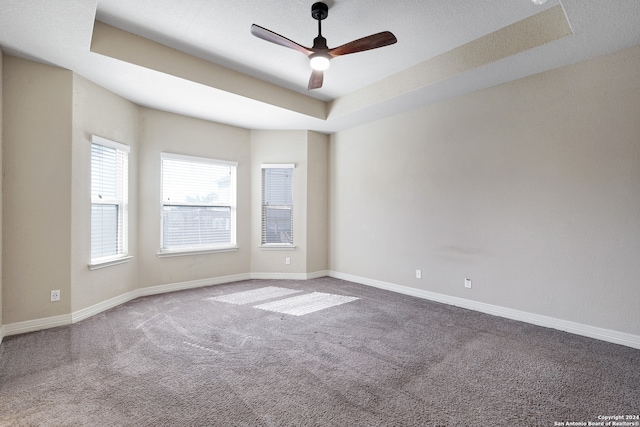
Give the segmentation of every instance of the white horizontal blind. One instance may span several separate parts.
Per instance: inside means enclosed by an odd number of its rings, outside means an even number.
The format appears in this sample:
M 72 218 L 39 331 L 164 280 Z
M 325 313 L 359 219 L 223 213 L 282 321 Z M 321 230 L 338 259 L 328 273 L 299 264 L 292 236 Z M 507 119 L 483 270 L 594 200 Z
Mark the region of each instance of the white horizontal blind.
M 129 147 L 93 135 L 91 147 L 91 262 L 127 255 L 128 195 L 128 157 Z
M 282 167 L 269 167 L 263 164 L 262 173 L 262 245 L 293 245 L 293 206 L 292 187 L 293 165 L 277 165 Z
M 162 159 L 162 250 L 194 250 L 235 245 L 235 212 L 236 170 L 235 163 L 224 162 L 200 158 L 163 154 Z

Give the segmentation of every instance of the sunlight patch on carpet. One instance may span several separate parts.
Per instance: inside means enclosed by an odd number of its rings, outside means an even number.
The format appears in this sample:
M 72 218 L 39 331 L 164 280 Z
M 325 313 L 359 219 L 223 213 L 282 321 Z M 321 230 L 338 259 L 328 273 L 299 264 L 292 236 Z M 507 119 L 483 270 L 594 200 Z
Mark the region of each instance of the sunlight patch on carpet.
M 360 298 L 329 294 L 317 292 L 313 293 L 297 296 L 258 305 L 254 307 L 259 309 L 298 316 L 307 314 L 324 309 L 353 301 Z
M 252 290 L 234 293 L 217 297 L 207 298 L 211 300 L 234 304 L 243 305 L 280 297 L 291 294 L 301 292 L 303 291 L 279 287 L 271 286 Z

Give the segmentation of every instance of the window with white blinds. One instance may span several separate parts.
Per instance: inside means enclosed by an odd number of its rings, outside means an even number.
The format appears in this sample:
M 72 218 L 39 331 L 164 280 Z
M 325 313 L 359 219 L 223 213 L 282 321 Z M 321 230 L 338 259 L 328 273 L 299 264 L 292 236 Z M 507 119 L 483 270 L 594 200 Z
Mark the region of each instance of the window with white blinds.
M 293 208 L 292 183 L 294 164 L 279 164 L 275 165 L 262 165 L 262 246 L 293 246 Z
M 91 263 L 94 264 L 111 259 L 127 256 L 128 247 L 128 159 L 129 147 L 125 145 L 96 136 L 92 136 L 91 153 Z
M 162 167 L 162 233 L 161 252 L 185 252 L 236 247 L 236 173 L 237 163 L 210 159 L 163 153 L 161 157 Z

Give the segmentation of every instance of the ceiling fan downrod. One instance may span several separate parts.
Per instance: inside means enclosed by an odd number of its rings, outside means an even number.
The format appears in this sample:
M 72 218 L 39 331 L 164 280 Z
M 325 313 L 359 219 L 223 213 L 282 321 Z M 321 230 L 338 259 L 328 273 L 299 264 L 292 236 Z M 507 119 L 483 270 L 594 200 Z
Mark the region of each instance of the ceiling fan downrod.
M 318 36 L 314 40 L 313 49 L 328 49 L 326 39 L 322 36 L 321 31 L 321 24 L 322 20 L 326 19 L 328 15 L 328 7 L 325 3 L 321 2 L 317 2 L 312 5 L 311 16 L 318 21 Z

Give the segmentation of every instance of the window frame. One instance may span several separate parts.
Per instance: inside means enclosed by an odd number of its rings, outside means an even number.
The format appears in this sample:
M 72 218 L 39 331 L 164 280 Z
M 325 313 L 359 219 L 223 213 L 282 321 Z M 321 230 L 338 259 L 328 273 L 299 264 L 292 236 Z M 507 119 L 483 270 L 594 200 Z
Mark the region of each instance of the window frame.
M 157 254 L 159 258 L 223 252 L 237 251 L 237 172 L 238 162 L 204 157 L 162 152 L 160 156 L 160 207 L 159 211 L 160 219 L 160 240 L 159 244 L 160 248 Z M 230 184 L 231 188 L 229 200 L 229 205 L 223 204 L 205 203 L 199 204 L 175 202 L 165 203 L 164 196 L 164 159 L 182 161 L 209 165 L 230 167 Z M 230 211 L 230 240 L 229 244 L 192 246 L 177 248 L 165 248 L 164 223 L 164 209 L 165 205 L 178 206 L 209 207 L 229 207 Z
M 293 163 L 281 163 L 277 164 L 261 164 L 261 208 L 260 212 L 261 216 L 260 227 L 260 249 L 265 250 L 295 250 L 294 229 L 294 206 L 293 191 L 294 183 L 293 176 L 296 165 Z M 266 229 L 265 220 L 265 209 L 267 205 L 265 205 L 265 193 L 264 170 L 266 169 L 291 169 L 291 205 L 277 205 L 278 209 L 285 209 L 290 211 L 291 231 L 291 243 L 284 243 L 280 242 L 276 243 L 265 243 L 266 238 L 265 233 Z
M 90 261 L 88 265 L 90 270 L 93 270 L 109 266 L 127 262 L 134 257 L 129 255 L 129 203 L 128 199 L 129 189 L 129 162 L 130 146 L 95 135 L 92 135 L 90 141 L 90 175 L 89 192 L 91 211 L 94 205 L 103 205 L 116 206 L 118 214 L 116 222 L 117 226 L 116 233 L 116 254 L 93 258 L 92 255 L 92 242 L 93 238 L 91 228 L 93 225 L 92 214 L 90 211 L 90 231 L 89 236 L 90 244 L 89 255 Z M 116 162 L 121 160 L 123 164 L 116 166 L 116 170 L 114 174 L 116 179 L 116 195 L 115 199 L 104 199 L 99 196 L 95 197 L 92 193 L 93 181 L 93 145 L 96 145 L 116 150 Z

